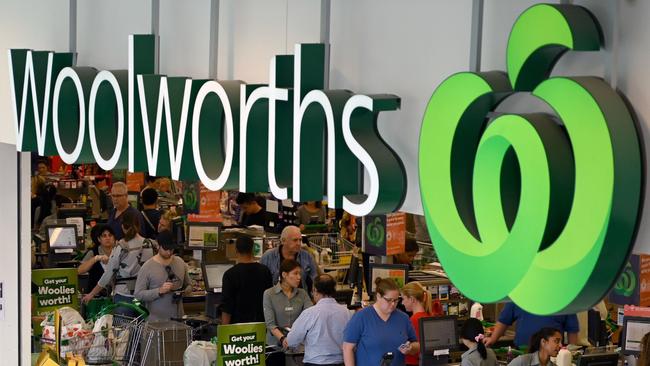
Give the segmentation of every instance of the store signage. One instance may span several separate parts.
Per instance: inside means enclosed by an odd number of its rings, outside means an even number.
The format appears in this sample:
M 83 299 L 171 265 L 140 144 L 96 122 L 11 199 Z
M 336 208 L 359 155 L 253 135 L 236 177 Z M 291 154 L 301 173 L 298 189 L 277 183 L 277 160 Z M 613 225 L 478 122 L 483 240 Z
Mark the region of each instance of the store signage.
M 406 214 L 402 212 L 396 212 L 383 215 L 369 215 L 362 218 L 362 252 L 372 255 L 389 256 L 405 252 L 406 234 Z
M 217 344 L 219 356 L 217 362 L 218 366 L 265 366 L 265 347 L 266 327 L 264 323 L 242 323 L 244 324 L 220 325 L 218 328 L 218 333 Z
M 130 172 L 145 171 L 152 175 L 164 175 L 176 180 L 200 181 L 210 190 L 237 189 L 243 192 L 269 191 L 278 199 L 292 198 L 298 202 L 327 198 L 329 207 L 339 207 L 358 216 L 396 211 L 405 199 L 406 175 L 400 159 L 378 134 L 377 121 L 380 112 L 397 110 L 400 106 L 400 98 L 393 95 L 356 95 L 346 90 L 324 90 L 326 50 L 324 44 L 298 44 L 294 55 L 277 55 L 269 61 L 269 85 L 253 85 L 238 81 L 195 80 L 154 74 L 156 38 L 152 35 L 134 35 L 129 38 L 129 70 L 99 71 L 91 67 L 74 66 L 73 54 L 13 49 L 9 51 L 9 69 L 18 151 L 35 151 L 42 155 L 60 155 L 65 163 L 97 162 L 104 170 L 127 166 Z M 359 163 L 368 171 L 368 192 L 364 195 L 358 175 Z
M 507 46 L 507 75 L 501 72 L 459 73 L 448 78 L 435 90 L 425 111 L 420 140 L 420 188 L 429 231 L 440 261 L 454 284 L 468 297 L 481 302 L 494 302 L 508 297 L 525 310 L 538 314 L 567 313 L 583 310 L 598 302 L 608 291 L 625 265 L 633 244 L 641 206 L 643 159 L 632 111 L 621 96 L 599 77 L 550 76 L 552 69 L 565 51 L 598 51 L 601 45 L 600 27 L 593 15 L 581 6 L 539 4 L 528 9 L 515 21 Z M 491 120 L 488 116 L 504 98 L 518 92 L 527 92 L 547 103 L 555 112 L 561 124 L 547 114 L 502 114 Z
M 76 269 L 41 269 L 32 271 L 32 283 L 35 284 L 35 292 L 32 297 L 34 313 L 40 315 L 45 312 L 66 306 L 79 309 L 79 303 L 77 285 L 77 274 Z

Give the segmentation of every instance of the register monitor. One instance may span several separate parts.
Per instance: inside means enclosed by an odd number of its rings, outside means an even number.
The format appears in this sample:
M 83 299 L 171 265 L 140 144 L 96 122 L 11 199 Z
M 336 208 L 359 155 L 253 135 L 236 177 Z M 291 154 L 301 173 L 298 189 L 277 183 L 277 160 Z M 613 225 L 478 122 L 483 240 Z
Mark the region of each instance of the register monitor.
M 58 224 L 56 225 L 47 225 L 46 228 L 48 248 L 48 259 L 51 264 L 70 261 L 73 257 L 78 246 L 77 227 L 75 224 Z
M 191 248 L 214 247 L 218 247 L 219 237 L 219 231 L 220 225 L 217 223 L 202 223 L 188 222 L 188 236 L 187 245 Z
M 446 316 L 444 317 L 425 317 L 419 319 L 420 360 L 420 365 L 424 366 L 444 364 L 448 364 L 449 355 L 450 351 L 458 349 L 457 317 L 453 316 Z
M 615 352 L 611 352 L 607 353 L 600 353 L 588 354 L 580 355 L 576 366 L 617 366 L 619 359 L 619 354 Z
M 398 287 L 401 288 L 404 286 L 408 277 L 408 265 L 404 264 L 388 264 L 370 263 L 369 267 L 370 269 L 370 286 L 366 286 L 369 290 L 369 296 L 373 297 L 375 292 L 375 279 L 378 277 L 384 278 L 389 277 L 394 279 Z
M 229 269 L 235 265 L 231 262 L 226 262 L 222 263 L 202 263 L 202 272 L 204 280 L 205 288 L 206 292 L 220 293 L 222 289 L 223 285 L 223 276 L 225 272 Z
M 50 250 L 58 253 L 71 252 L 77 248 L 77 226 L 74 224 L 67 224 L 63 225 L 55 225 L 47 226 L 47 239 Z
M 650 318 L 636 317 L 624 316 L 624 325 L 620 340 L 621 348 L 621 353 L 628 355 L 639 355 L 641 347 L 641 340 L 646 333 L 650 333 Z

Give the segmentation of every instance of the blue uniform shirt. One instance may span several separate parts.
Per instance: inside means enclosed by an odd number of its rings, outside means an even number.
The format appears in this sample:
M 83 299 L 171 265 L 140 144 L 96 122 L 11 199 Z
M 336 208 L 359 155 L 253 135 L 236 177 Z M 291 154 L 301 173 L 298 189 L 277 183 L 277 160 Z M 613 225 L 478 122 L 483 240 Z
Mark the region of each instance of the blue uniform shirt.
M 372 305 L 356 313 L 351 319 L 344 331 L 343 342 L 351 343 L 356 345 L 355 361 L 357 366 L 376 366 L 381 364 L 382 356 L 388 352 L 392 352 L 394 357 L 391 365 L 396 366 L 405 364 L 405 357 L 399 350 L 399 346 L 408 341 L 413 342 L 417 341 L 414 329 L 407 315 L 399 310 L 393 311 L 387 321 L 383 321 L 379 316 Z
M 517 347 L 528 344 L 532 335 L 536 332 L 545 327 L 551 327 L 560 330 L 560 332 L 576 333 L 580 330 L 576 314 L 568 315 L 541 316 L 528 313 L 513 303 L 506 303 L 499 316 L 498 321 L 506 325 L 512 325 L 516 320 L 516 333 L 514 343 Z

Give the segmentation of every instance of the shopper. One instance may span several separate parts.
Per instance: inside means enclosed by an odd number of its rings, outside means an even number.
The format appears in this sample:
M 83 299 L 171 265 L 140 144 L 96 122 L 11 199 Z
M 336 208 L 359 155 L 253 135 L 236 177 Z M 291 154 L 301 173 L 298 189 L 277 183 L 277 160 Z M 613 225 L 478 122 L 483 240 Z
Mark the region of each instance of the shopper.
M 412 314 L 410 320 L 414 328 L 416 337 L 419 342 L 419 319 L 425 317 L 438 316 L 442 316 L 442 309 L 439 302 L 437 300 L 435 309 L 431 294 L 423 288 L 421 284 L 417 282 L 411 282 L 402 287 L 402 305 L 404 306 L 405 310 Z M 419 365 L 419 354 L 407 355 L 405 361 L 407 365 Z
M 184 315 L 182 298 L 184 294 L 190 293 L 192 288 L 187 265 L 180 257 L 174 255 L 175 245 L 171 231 L 163 231 L 157 236 L 158 248 L 158 253 L 150 259 L 143 265 L 138 274 L 134 294 L 135 298 L 143 302 L 150 313 L 148 319 L 150 321 L 165 321 L 174 318 L 180 318 Z
M 275 285 L 280 278 L 280 265 L 283 260 L 288 259 L 293 259 L 299 263 L 302 269 L 302 279 L 299 287 L 304 289 L 309 293 L 313 285 L 313 281 L 320 272 L 313 256 L 307 251 L 302 248 L 302 236 L 299 228 L 295 226 L 286 226 L 281 233 L 281 244 L 279 247 L 267 250 L 261 258 L 260 262 L 268 267 L 272 274 L 273 282 Z
M 419 352 L 420 346 L 417 340 L 414 329 L 407 315 L 400 311 L 395 311 L 399 300 L 399 290 L 394 280 L 390 278 L 376 278 L 375 283 L 375 304 L 356 313 L 345 328 L 343 338 L 343 353 L 346 366 L 373 366 L 380 365 L 384 355 L 391 351 L 393 355 L 392 365 L 403 365 L 405 361 L 405 355 L 415 355 Z
M 265 227 L 267 223 L 266 211 L 263 208 L 257 201 L 255 194 L 242 192 L 237 195 L 236 202 L 241 208 L 242 212 L 242 216 L 239 223 L 243 226 L 248 226 L 255 225 Z
M 279 283 L 273 287 L 266 290 L 263 295 L 263 308 L 265 321 L 267 328 L 267 345 L 277 345 L 287 349 L 288 344 L 286 340 L 287 328 L 292 327 L 293 323 L 306 308 L 312 306 L 312 302 L 305 290 L 299 287 L 301 282 L 301 268 L 299 263 L 292 259 L 287 259 L 282 262 L 280 268 L 281 279 Z
M 122 228 L 124 213 L 131 212 L 137 218 L 139 225 L 138 232 L 140 233 L 144 232 L 143 218 L 138 210 L 129 205 L 128 198 L 128 189 L 125 183 L 121 182 L 117 182 L 112 185 L 111 192 L 111 198 L 114 208 L 110 211 L 107 224 L 111 227 L 115 235 L 118 240 L 122 239 L 124 235 Z
M 172 231 L 172 221 L 174 217 L 174 213 L 170 210 L 165 210 L 167 211 L 162 212 L 157 226 L 158 232 L 163 232 L 161 231 L 167 230 Z
M 221 307 L 222 312 L 221 319 L 221 324 L 227 324 L 264 321 L 264 314 L 262 305 L 264 291 L 273 287 L 271 271 L 265 266 L 256 262 L 253 256 L 254 241 L 248 236 L 242 236 L 237 239 L 235 246 L 237 254 L 237 264 L 224 273 L 222 282 L 223 286 L 222 290 L 223 300 Z
M 124 236 L 113 250 L 104 273 L 93 290 L 81 299 L 86 303 L 96 296 L 102 289 L 106 289 L 110 286 L 114 293 L 113 298 L 113 302 L 132 302 L 136 279 L 142 264 L 153 256 L 153 252 L 150 242 L 139 235 L 140 224 L 138 219 L 139 213 L 136 209 L 135 211 L 127 211 L 121 214 L 121 230 L 123 230 Z M 118 308 L 115 312 L 130 315 L 135 315 L 134 312 Z
M 302 232 L 307 224 L 313 223 L 317 223 L 324 224 L 326 220 L 326 211 L 321 201 L 307 201 L 296 210 L 296 224 L 300 229 Z
M 557 366 L 551 359 L 551 357 L 556 357 L 562 345 L 562 333 L 559 329 L 546 327 L 533 334 L 530 340 L 530 347 L 527 354 L 519 356 L 510 362 L 508 366 L 529 366 L 533 365 L 548 366 Z
M 342 343 L 343 331 L 350 318 L 350 313 L 346 307 L 338 304 L 334 298 L 336 291 L 336 282 L 333 277 L 326 273 L 317 277 L 314 283 L 313 297 L 316 304 L 302 312 L 293 325 L 286 339 L 288 347 L 294 348 L 302 344 L 306 347 L 303 361 L 305 366 L 316 365 L 343 365 Z
M 78 268 L 78 274 L 82 275 L 88 273 L 88 280 L 85 292 L 90 293 L 94 288 L 104 273 L 108 264 L 108 260 L 116 243 L 115 235 L 110 227 L 106 225 L 98 224 L 91 229 L 90 236 L 94 246 L 87 252 Z
M 158 194 L 154 188 L 146 188 L 141 192 L 141 196 L 143 207 L 143 209 L 141 213 L 144 221 L 144 228 L 143 237 L 151 239 L 155 239 L 158 234 L 158 227 L 161 217 L 161 213 L 158 207 Z
M 488 348 L 483 344 L 484 334 L 484 329 L 481 321 L 475 318 L 469 318 L 464 323 L 460 332 L 460 340 L 468 349 L 468 351 L 464 352 L 461 357 L 461 366 L 497 366 L 498 364 L 494 351 Z
M 413 262 L 416 256 L 419 251 L 419 247 L 415 238 L 411 237 L 407 237 L 405 243 L 405 251 L 397 254 L 393 256 L 393 264 L 405 264 L 409 266 L 409 270 L 413 270 Z
M 356 233 L 357 229 L 356 216 L 353 215 L 347 212 L 344 212 L 340 221 L 339 222 L 339 226 L 341 238 L 346 240 L 351 243 L 357 243 L 357 237 Z
M 568 332 L 568 344 L 576 344 L 579 330 L 578 320 L 576 314 L 566 315 L 542 316 L 528 313 L 513 303 L 506 303 L 500 314 L 491 337 L 485 340 L 485 344 L 488 346 L 495 344 L 509 326 L 516 322 L 514 345 L 518 347 L 525 346 L 531 338 L 532 334 L 545 327 L 549 327 L 559 329 L 561 333 Z

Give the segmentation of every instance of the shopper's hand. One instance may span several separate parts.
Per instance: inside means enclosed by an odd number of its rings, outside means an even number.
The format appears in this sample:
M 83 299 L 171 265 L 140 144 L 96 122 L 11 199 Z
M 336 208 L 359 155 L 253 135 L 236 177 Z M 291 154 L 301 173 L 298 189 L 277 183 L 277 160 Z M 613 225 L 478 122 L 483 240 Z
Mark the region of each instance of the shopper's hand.
M 482 340 L 486 347 L 491 347 L 495 342 L 496 344 L 496 340 L 493 339 L 493 337 L 487 337 Z
M 95 296 L 91 294 L 87 294 L 82 297 L 82 302 L 85 304 L 89 303 L 94 297 Z
M 399 347 L 399 350 L 402 354 L 407 355 L 412 353 L 412 346 L 410 342 L 407 342 Z
M 95 258 L 95 262 L 101 262 L 105 264 L 108 262 L 108 256 L 104 255 L 96 255 Z
M 159 289 L 159 294 L 165 294 L 170 292 L 172 288 L 172 282 L 165 282 Z
M 283 349 L 285 349 L 285 351 L 288 347 L 288 343 L 286 337 L 284 340 L 283 338 L 282 345 Z

